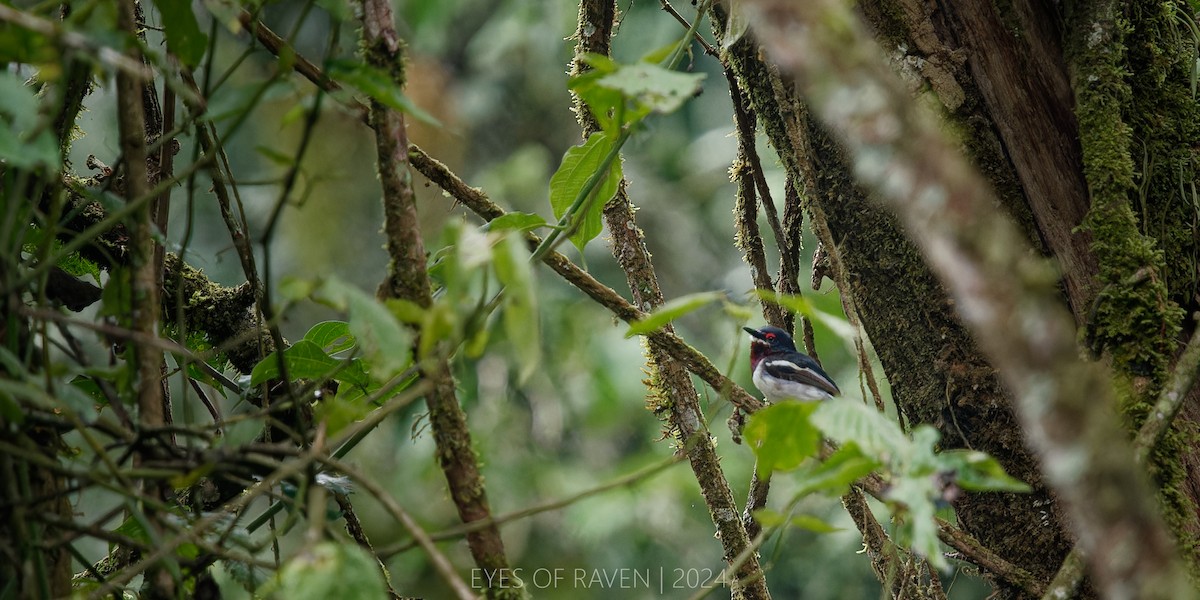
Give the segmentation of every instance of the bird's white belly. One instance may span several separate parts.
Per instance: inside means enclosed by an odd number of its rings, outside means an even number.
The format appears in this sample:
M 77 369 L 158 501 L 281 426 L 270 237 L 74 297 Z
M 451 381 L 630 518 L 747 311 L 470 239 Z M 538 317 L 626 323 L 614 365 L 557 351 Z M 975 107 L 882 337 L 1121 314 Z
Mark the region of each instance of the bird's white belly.
M 831 395 L 824 391 L 812 386 L 765 376 L 761 369 L 755 369 L 753 376 L 753 381 L 756 387 L 763 393 L 767 400 L 774 402 L 786 400 L 817 401 L 831 399 Z

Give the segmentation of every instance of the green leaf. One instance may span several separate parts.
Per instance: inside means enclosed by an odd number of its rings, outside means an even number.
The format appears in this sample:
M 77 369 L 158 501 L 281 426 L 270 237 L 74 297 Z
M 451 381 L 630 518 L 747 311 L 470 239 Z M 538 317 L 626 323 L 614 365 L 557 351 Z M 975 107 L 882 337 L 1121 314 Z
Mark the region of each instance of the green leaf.
M 912 453 L 910 440 L 905 436 L 896 423 L 874 409 L 858 402 L 850 401 L 821 402 L 810 420 L 826 436 L 840 444 L 856 443 L 866 455 L 888 464 L 897 454 L 908 457 Z
M 390 378 L 404 369 L 411 363 L 412 336 L 396 319 L 389 310 L 373 296 L 354 288 L 349 288 L 348 298 L 349 310 L 349 328 L 371 366 L 372 375 L 382 381 Z
M 548 225 L 543 217 L 532 213 L 510 212 L 491 221 L 483 226 L 484 231 L 494 232 L 513 231 L 524 232 L 543 227 Z
M 277 149 L 264 145 L 257 145 L 255 150 L 276 165 L 285 168 L 290 168 L 295 162 L 295 156 L 283 152 Z
M 60 160 L 59 148 L 49 128 L 39 126 L 40 116 L 35 90 L 16 75 L 7 71 L 0 71 L 0 163 L 19 168 L 30 169 L 44 167 L 52 172 L 58 172 Z
M 279 294 L 283 299 L 293 301 L 309 298 L 319 286 L 319 282 L 308 279 L 286 276 L 280 279 L 278 287 Z
M 623 176 L 619 157 L 613 161 L 606 171 L 600 172 L 604 161 L 613 148 L 613 141 L 602 131 L 591 135 L 582 145 L 574 146 L 567 151 L 560 166 L 550 179 L 550 202 L 556 218 L 562 220 L 564 216 L 570 216 L 570 223 L 578 220 L 580 224 L 570 239 L 574 245 L 582 251 L 585 245 L 602 231 L 601 214 L 604 206 L 615 194 Z M 589 194 L 584 195 L 592 178 L 596 179 Z
M 723 47 L 727 48 L 730 47 L 743 36 L 748 29 L 749 25 L 749 21 L 745 15 L 741 0 L 730 0 L 727 9 L 728 16 L 725 31 L 722 42 Z
M 372 295 L 335 277 L 327 280 L 320 290 L 320 295 L 337 308 L 348 312 L 348 328 L 370 366 L 371 375 L 378 380 L 383 381 L 400 372 L 411 363 L 411 335 L 400 323 L 388 308 Z
M 364 401 L 366 393 L 359 386 L 341 386 L 334 398 L 328 398 L 317 405 L 314 412 L 317 420 L 325 423 L 327 434 L 331 436 L 335 435 L 347 426 L 365 417 L 373 408 Z
M 817 452 L 821 439 L 820 434 L 810 421 L 810 415 L 817 409 L 818 403 L 785 402 L 765 408 L 753 414 L 743 430 L 744 437 L 757 458 L 758 471 L 768 473 L 773 471 L 795 469 L 808 457 L 812 456 Z
M 304 336 L 304 339 L 311 340 L 331 355 L 354 347 L 357 342 L 351 333 L 347 322 L 331 320 L 318 323 L 312 326 Z
M 403 112 L 430 125 L 441 128 L 442 124 L 430 114 L 416 106 L 403 92 L 401 88 L 385 71 L 356 60 L 336 60 L 330 62 L 327 71 L 328 76 L 395 110 Z
M 336 21 L 343 22 L 350 21 L 353 17 L 353 11 L 346 0 L 316 0 L 317 5 L 325 9 Z
M 208 38 L 200 29 L 192 9 L 191 2 L 176 0 L 153 0 L 163 19 L 163 32 L 167 41 L 168 50 L 175 55 L 187 66 L 193 67 L 199 64 L 207 48 Z
M 624 66 L 617 71 L 597 80 L 597 85 L 619 91 L 623 96 L 634 101 L 639 105 L 659 114 L 668 114 L 678 109 L 688 100 L 700 91 L 702 82 L 705 76 L 703 73 L 687 73 L 671 70 L 652 63 L 638 63 Z
M 828 458 L 810 468 L 798 472 L 794 477 L 799 486 L 794 495 L 802 496 L 817 492 L 832 496 L 840 496 L 845 494 L 852 483 L 871 472 L 880 466 L 878 462 L 863 455 L 857 445 L 852 442 L 842 446 Z
M 936 508 L 932 499 L 932 484 L 929 478 L 918 479 L 898 478 L 892 482 L 887 495 L 888 500 L 902 503 L 907 511 L 903 525 L 897 529 L 899 541 L 910 546 L 913 551 L 927 558 L 935 568 L 944 571 L 950 567 L 942 553 L 937 533 L 936 517 Z
M 619 91 L 599 84 L 599 80 L 606 76 L 606 73 L 592 70 L 572 77 L 568 83 L 568 88 L 578 96 L 587 106 L 603 130 L 611 136 L 615 136 L 620 128 L 642 118 L 648 114 L 649 110 L 643 107 L 639 111 L 627 106 L 626 99 Z
M 792 526 L 820 533 L 828 533 L 842 530 L 841 528 L 835 527 L 814 516 L 808 515 L 794 515 L 790 517 L 768 508 L 764 508 L 754 511 L 753 515 L 756 521 L 765 527 Z
M 283 351 L 283 356 L 289 377 L 293 379 L 323 379 L 340 366 L 342 361 L 330 356 L 316 343 L 310 340 L 302 339 Z M 256 386 L 281 376 L 278 356 L 280 352 L 276 351 L 267 356 L 254 367 L 251 373 L 251 385 Z
M 781 294 L 768 290 L 757 289 L 753 292 L 759 299 L 774 303 L 787 309 L 794 313 L 802 315 L 812 320 L 817 321 L 829 328 L 832 332 L 844 341 L 853 344 L 859 332 L 844 318 L 818 309 L 808 298 L 798 295 Z
M 294 600 L 324 600 L 328 598 L 383 598 L 387 596 L 387 591 L 377 562 L 360 547 L 351 543 L 324 542 L 300 553 L 289 561 L 280 572 L 276 597 Z
M 940 470 L 955 470 L 957 474 L 956 482 L 958 486 L 967 491 L 977 491 L 1031 492 L 1029 485 L 1007 474 L 998 461 L 985 453 L 971 450 L 950 450 L 942 452 L 938 456 L 945 468 Z
M 88 393 L 73 385 L 58 386 L 55 400 L 70 409 L 84 422 L 93 422 L 98 415 L 97 403 Z
M 639 61 L 644 63 L 659 64 L 663 63 L 674 54 L 681 44 L 685 44 L 690 46 L 692 39 L 689 35 L 686 39 L 682 38 L 673 41 L 647 53 L 642 56 Z
M 520 366 L 519 382 L 524 382 L 536 369 L 540 362 L 540 333 L 538 304 L 533 271 L 529 262 L 530 254 L 524 241 L 513 232 L 498 242 L 493 251 L 493 266 L 499 280 L 505 287 L 502 314 L 504 330 L 509 341 L 516 351 L 517 362 Z
M 140 520 L 133 517 L 129 516 L 117 527 L 112 532 L 120 534 L 135 540 L 150 544 L 151 540 L 145 528 Z
M 596 72 L 602 75 L 613 73 L 620 69 L 621 65 L 607 55 L 593 52 L 585 52 L 577 56 L 577 60 L 591 67 L 592 72 Z
M 655 331 L 678 318 L 707 305 L 725 298 L 725 294 L 721 292 L 702 292 L 679 297 L 665 303 L 644 319 L 632 322 L 625 334 L 626 338 L 649 333 Z

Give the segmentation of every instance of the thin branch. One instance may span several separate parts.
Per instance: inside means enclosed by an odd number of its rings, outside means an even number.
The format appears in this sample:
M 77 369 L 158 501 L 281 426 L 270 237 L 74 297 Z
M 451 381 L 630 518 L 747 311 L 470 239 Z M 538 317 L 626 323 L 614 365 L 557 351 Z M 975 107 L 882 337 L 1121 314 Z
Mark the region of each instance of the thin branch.
M 562 509 L 587 498 L 607 492 L 611 490 L 632 485 L 657 474 L 667 468 L 683 461 L 684 455 L 674 454 L 667 459 L 604 483 L 561 498 L 496 516 L 485 522 L 481 521 L 462 525 L 431 534 L 430 538 L 435 541 L 443 541 L 458 538 L 469 532 L 490 524 L 501 525 L 541 513 Z M 416 541 L 398 543 L 380 550 L 378 555 L 387 558 L 419 546 Z
M 437 547 L 434 541 L 409 513 L 403 509 L 393 496 L 375 481 L 344 462 L 331 458 L 322 458 L 321 462 L 333 469 L 348 476 L 379 501 L 386 511 L 409 532 L 425 552 L 433 564 L 435 570 L 461 600 L 475 600 L 476 594 L 460 577 L 449 560 Z
M 652 343 L 660 345 L 674 358 L 682 362 L 688 370 L 710 385 L 717 393 L 747 413 L 752 413 L 762 408 L 763 403 L 748 393 L 734 381 L 725 376 L 703 355 L 672 332 L 660 329 L 646 335 Z M 431 157 L 414 144 L 409 146 L 409 159 L 415 169 L 485 221 L 491 221 L 507 213 L 490 200 L 480 189 L 469 186 L 443 164 Z M 624 321 L 631 322 L 645 318 L 647 314 L 632 304 L 615 291 L 601 283 L 561 254 L 553 251 L 544 258 L 545 263 L 568 282 Z M 542 240 L 530 232 L 526 237 L 532 249 Z

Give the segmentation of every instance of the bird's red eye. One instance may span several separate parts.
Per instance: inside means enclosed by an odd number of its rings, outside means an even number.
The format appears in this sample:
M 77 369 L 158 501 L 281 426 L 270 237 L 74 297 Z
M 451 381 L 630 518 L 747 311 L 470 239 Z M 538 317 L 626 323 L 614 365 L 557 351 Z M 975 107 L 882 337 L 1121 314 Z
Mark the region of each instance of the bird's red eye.
M 772 333 L 768 333 L 763 336 L 768 340 L 774 340 L 776 336 Z

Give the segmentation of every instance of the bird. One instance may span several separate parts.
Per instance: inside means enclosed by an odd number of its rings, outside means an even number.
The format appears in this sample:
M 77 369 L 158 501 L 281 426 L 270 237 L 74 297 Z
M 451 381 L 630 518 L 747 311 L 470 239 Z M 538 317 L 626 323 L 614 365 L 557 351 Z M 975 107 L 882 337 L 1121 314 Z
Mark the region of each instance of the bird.
M 797 350 L 792 337 L 784 330 L 770 325 L 757 330 L 747 327 L 742 328 L 755 338 L 751 343 L 750 354 L 753 383 L 763 394 L 767 401 L 774 402 L 785 400 L 814 401 L 827 400 L 840 395 L 840 389 L 813 358 Z

